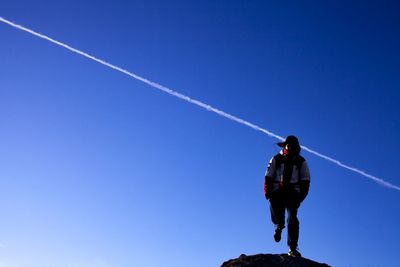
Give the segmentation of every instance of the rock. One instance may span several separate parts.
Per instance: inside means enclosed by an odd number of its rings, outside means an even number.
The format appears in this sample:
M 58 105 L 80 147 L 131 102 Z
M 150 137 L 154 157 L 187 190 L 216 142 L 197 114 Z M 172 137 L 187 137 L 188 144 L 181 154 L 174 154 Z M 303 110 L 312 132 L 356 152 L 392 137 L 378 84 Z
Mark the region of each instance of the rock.
M 329 265 L 323 263 L 319 263 L 302 257 L 292 257 L 285 254 L 260 254 L 249 256 L 242 254 L 239 258 L 235 259 L 229 260 L 223 263 L 221 267 L 329 267 Z

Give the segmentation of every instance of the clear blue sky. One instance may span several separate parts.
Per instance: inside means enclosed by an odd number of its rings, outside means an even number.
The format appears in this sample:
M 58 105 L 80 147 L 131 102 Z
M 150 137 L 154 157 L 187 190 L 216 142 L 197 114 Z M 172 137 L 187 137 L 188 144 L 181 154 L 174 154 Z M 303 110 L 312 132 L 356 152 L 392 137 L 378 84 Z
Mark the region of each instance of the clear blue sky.
M 241 254 L 286 253 L 285 239 L 279 245 L 273 242 L 268 206 L 263 194 L 263 176 L 269 158 L 278 151 L 273 138 L 172 97 L 124 75 L 2 23 L 0 29 L 0 267 L 212 267 Z M 400 5 L 394 1 L 295 1 L 283 3 L 267 1 L 34 1 L 2 0 L 1 16 L 47 35 L 282 135 L 296 134 L 302 144 L 366 171 L 396 185 L 400 185 L 398 166 L 400 143 L 400 117 L 398 105 L 400 98 Z M 336 266 L 398 266 L 400 229 L 398 225 L 400 192 L 383 187 L 368 179 L 303 151 L 312 172 L 311 192 L 300 209 L 300 250 L 305 257 Z

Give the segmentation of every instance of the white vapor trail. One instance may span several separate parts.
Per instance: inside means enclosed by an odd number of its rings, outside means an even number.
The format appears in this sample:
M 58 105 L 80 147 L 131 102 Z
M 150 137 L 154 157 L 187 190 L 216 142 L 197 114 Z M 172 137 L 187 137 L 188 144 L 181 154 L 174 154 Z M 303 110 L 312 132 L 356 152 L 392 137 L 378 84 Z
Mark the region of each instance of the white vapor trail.
M 34 31 L 18 24 L 12 22 L 0 16 L 0 21 L 13 27 L 55 44 L 82 56 L 83 56 L 103 65 L 120 72 L 149 85 L 152 87 L 202 108 L 208 111 L 216 113 L 216 114 L 238 123 L 249 127 L 253 129 L 264 133 L 281 141 L 284 141 L 283 137 L 278 135 L 252 123 L 218 109 L 198 100 L 192 98 L 155 82 L 149 80 L 129 71 L 100 59 L 93 56 L 47 36 Z M 337 160 L 322 154 L 305 146 L 302 146 L 303 149 L 317 156 L 333 163 L 348 170 L 355 172 L 372 180 L 383 186 L 400 191 L 400 187 L 387 182 L 380 178 L 353 167 L 344 164 Z

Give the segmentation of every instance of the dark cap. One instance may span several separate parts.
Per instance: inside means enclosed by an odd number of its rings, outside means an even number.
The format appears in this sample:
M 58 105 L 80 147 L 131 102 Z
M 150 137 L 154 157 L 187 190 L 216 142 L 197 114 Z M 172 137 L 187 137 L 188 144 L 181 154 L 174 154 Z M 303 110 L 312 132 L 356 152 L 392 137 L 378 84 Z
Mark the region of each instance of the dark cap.
M 297 137 L 293 135 L 288 135 L 290 136 L 287 136 L 285 141 L 284 142 L 280 142 L 276 144 L 281 147 L 285 147 L 287 143 L 288 144 L 294 146 L 294 145 L 296 146 L 300 146 L 299 143 L 298 139 Z

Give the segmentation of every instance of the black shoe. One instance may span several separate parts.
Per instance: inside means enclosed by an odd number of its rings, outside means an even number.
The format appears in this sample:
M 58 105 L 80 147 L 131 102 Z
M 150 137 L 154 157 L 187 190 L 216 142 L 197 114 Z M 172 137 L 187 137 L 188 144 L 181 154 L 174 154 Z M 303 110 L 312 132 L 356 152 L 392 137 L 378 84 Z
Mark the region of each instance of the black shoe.
M 274 239 L 276 242 L 280 242 L 281 239 L 281 235 L 282 229 L 278 228 L 276 228 L 274 234 Z
M 294 257 L 302 257 L 301 253 L 295 248 L 290 248 L 292 249 L 289 249 L 288 255 Z

